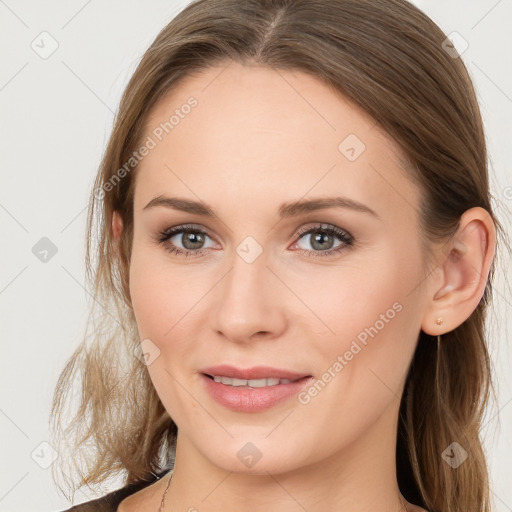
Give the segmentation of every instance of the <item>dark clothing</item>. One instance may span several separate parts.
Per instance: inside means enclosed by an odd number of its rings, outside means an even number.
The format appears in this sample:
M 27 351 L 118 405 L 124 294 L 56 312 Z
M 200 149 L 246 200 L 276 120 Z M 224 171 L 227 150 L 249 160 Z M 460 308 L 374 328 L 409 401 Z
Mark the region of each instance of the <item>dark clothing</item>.
M 61 512 L 116 512 L 119 505 L 126 497 L 146 487 L 160 479 L 163 476 L 169 472 L 167 471 L 163 471 L 155 476 L 151 476 L 151 480 L 129 484 L 119 489 L 109 493 L 102 497 L 76 505 Z

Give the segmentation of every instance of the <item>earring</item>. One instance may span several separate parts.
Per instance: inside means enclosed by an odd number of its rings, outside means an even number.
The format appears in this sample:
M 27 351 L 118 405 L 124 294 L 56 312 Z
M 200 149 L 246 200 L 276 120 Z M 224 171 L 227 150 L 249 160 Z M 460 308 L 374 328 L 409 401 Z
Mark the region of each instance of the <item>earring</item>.
M 444 319 L 441 317 L 440 317 L 436 319 L 435 322 L 437 325 L 441 325 L 444 323 Z M 439 351 L 441 340 L 441 335 L 437 335 L 437 345 Z

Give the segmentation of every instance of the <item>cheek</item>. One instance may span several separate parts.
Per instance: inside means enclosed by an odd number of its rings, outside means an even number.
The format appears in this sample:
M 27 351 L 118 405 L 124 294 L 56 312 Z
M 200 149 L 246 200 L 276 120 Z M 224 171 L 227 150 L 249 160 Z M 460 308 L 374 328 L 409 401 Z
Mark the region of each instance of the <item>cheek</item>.
M 182 413 L 190 407 L 188 394 L 181 393 L 179 383 L 182 379 L 180 372 L 185 370 L 183 362 L 188 360 L 195 335 L 192 330 L 193 326 L 200 324 L 190 310 L 197 299 L 198 292 L 186 284 L 191 280 L 179 272 L 170 271 L 168 265 L 162 264 L 162 258 L 153 251 L 134 246 L 130 266 L 130 290 L 133 308 L 140 339 L 152 341 L 144 347 L 152 352 L 152 361 L 147 368 L 154 387 L 165 408 L 179 424 L 182 420 Z M 179 372 L 175 365 L 178 361 Z
M 186 297 L 188 288 L 183 286 L 177 274 L 172 274 L 163 267 L 161 258 L 155 258 L 155 252 L 141 245 L 134 244 L 130 265 L 130 291 L 133 308 L 141 339 L 150 338 L 158 345 L 179 317 L 180 304 L 186 303 Z
M 330 337 L 334 334 L 343 338 L 353 337 L 359 331 L 378 320 L 381 314 L 392 308 L 395 302 L 403 303 L 408 292 L 408 283 L 414 280 L 403 268 L 395 254 L 382 252 L 376 256 L 374 252 L 371 260 L 367 258 L 345 264 L 335 268 L 328 273 L 323 269 L 316 270 L 314 274 L 309 274 L 302 285 L 298 295 L 308 298 L 306 302 L 316 316 L 322 320 L 329 331 L 325 333 Z
M 133 308 L 140 339 L 150 339 L 164 355 L 177 356 L 191 348 L 199 330 L 204 328 L 204 318 L 201 318 L 201 307 L 205 304 L 204 299 L 209 289 L 213 287 L 216 275 L 211 275 L 212 281 L 208 281 L 205 272 L 191 266 L 183 269 L 171 264 L 164 249 L 158 250 L 134 244 L 130 266 L 130 290 Z
M 317 404 L 323 403 L 326 408 L 331 407 L 333 403 L 341 403 L 349 409 L 354 407 L 361 412 L 361 422 L 364 417 L 371 418 L 376 412 L 398 396 L 415 349 L 419 324 L 420 308 L 417 294 L 411 293 L 421 281 L 422 277 L 419 268 L 419 252 L 412 248 L 407 254 L 396 251 L 391 247 L 387 250 L 373 255 L 373 261 L 358 262 L 357 266 L 338 270 L 338 276 L 333 275 L 326 286 L 311 288 L 312 309 L 316 310 L 323 321 L 330 329 L 326 335 L 317 338 L 316 348 L 323 366 L 317 369 L 318 377 L 326 383 L 326 388 Z
M 392 244 L 379 251 L 372 251 L 371 256 L 354 260 L 355 264 L 348 264 L 334 269 L 327 279 L 320 280 L 322 271 L 318 271 L 318 279 L 308 279 L 308 290 L 302 289 L 301 294 L 308 297 L 308 306 L 322 321 L 324 328 L 321 332 L 317 330 L 316 348 L 325 367 L 316 369 L 323 372 L 337 360 L 338 355 L 343 355 L 347 367 L 360 367 L 369 376 L 368 368 L 375 368 L 387 375 L 388 369 L 399 373 L 406 369 L 415 347 L 414 341 L 417 337 L 420 309 L 417 294 L 411 293 L 421 281 L 422 277 L 419 268 L 419 252 L 412 247 L 407 253 L 393 249 Z M 323 284 L 313 286 L 311 282 Z

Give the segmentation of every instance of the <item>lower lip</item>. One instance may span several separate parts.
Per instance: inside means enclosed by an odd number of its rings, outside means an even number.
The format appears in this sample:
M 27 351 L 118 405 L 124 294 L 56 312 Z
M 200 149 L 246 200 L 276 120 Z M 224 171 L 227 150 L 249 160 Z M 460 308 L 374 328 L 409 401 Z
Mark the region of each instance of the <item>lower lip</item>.
M 306 377 L 291 383 L 272 386 L 267 386 L 260 388 L 252 388 L 240 386 L 237 387 L 223 384 L 215 381 L 202 373 L 201 377 L 211 397 L 220 404 L 234 411 L 241 412 L 259 412 L 267 409 L 292 396 L 297 394 L 304 388 L 313 381 L 313 377 Z

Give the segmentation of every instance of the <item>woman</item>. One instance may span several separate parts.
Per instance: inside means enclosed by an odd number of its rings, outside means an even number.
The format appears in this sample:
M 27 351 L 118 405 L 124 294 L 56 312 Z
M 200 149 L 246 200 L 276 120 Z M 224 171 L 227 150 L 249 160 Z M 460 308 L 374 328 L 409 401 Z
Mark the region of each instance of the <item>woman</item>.
M 492 385 L 484 328 L 485 309 L 490 299 L 499 223 L 491 208 L 484 134 L 478 105 L 466 68 L 436 24 L 406 0 L 201 0 L 191 3 L 166 26 L 146 52 L 125 91 L 90 201 L 86 260 L 98 307 L 91 332 L 66 366 L 57 386 L 53 414 L 57 435 L 70 439 L 78 485 L 97 484 L 121 472 L 125 487 L 68 510 L 169 511 L 291 510 L 490 511 L 487 467 L 478 431 Z M 73 376 L 81 376 L 81 405 L 69 426 L 61 426 Z M 97 227 L 98 249 L 90 245 Z

